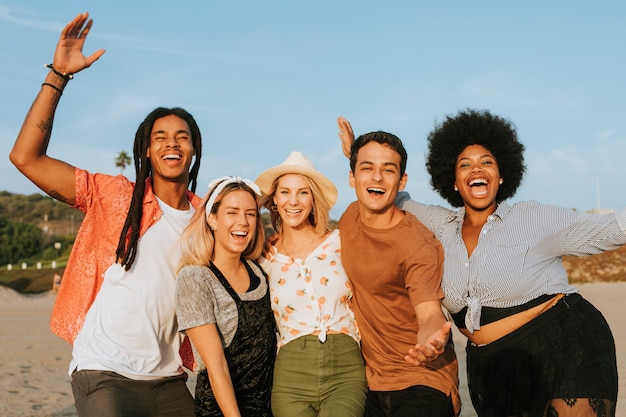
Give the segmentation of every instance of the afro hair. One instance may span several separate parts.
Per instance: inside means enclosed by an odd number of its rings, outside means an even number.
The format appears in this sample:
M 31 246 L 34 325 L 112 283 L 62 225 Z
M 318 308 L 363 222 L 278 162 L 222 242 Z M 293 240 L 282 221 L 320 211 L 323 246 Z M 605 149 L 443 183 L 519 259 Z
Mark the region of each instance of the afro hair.
M 458 157 L 467 146 L 474 145 L 480 145 L 489 150 L 495 158 L 502 178 L 504 182 L 499 188 L 495 201 L 500 202 L 513 196 L 521 183 L 526 168 L 524 161 L 524 146 L 518 140 L 515 127 L 510 121 L 486 111 L 467 109 L 454 116 L 447 115 L 444 121 L 435 127 L 428 136 L 428 149 L 426 166 L 431 178 L 431 184 L 434 190 L 454 207 L 462 207 L 464 203 L 459 193 L 454 191 L 455 175 L 455 168 Z

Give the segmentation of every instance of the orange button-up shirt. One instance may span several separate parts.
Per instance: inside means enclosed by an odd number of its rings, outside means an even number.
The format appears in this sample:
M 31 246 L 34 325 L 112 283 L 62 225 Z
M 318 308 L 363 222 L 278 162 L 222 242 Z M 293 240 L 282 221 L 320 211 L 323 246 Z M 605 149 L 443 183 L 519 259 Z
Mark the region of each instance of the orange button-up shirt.
M 51 317 L 51 329 L 56 334 L 72 344 L 82 327 L 85 317 L 95 298 L 102 284 L 105 271 L 116 261 L 116 252 L 121 231 L 125 222 L 132 197 L 134 184 L 122 175 L 114 176 L 102 174 L 92 174 L 76 167 L 75 174 L 76 202 L 74 206 L 86 214 L 79 230 L 67 264 Z M 152 189 L 151 179 L 147 178 L 143 202 L 143 212 L 140 227 L 140 236 L 161 217 L 161 211 Z M 198 207 L 202 200 L 189 190 L 188 199 L 194 207 Z

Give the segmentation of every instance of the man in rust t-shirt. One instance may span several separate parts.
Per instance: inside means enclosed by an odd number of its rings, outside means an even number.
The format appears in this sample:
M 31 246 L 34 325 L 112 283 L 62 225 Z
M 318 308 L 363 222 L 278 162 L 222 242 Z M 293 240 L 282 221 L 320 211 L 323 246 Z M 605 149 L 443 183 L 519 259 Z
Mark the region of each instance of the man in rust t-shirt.
M 451 417 L 460 414 L 460 400 L 458 390 L 458 366 L 450 334 L 450 326 L 441 309 L 442 290 L 440 286 L 443 266 L 443 250 L 433 234 L 412 215 L 397 208 L 394 203 L 397 194 L 406 184 L 406 151 L 398 137 L 381 131 L 362 135 L 354 142 L 350 159 L 350 185 L 355 188 L 357 200 L 347 208 L 339 223 L 342 246 L 342 262 L 352 285 L 353 295 L 352 305 L 362 338 L 361 343 L 366 364 L 369 389 L 365 416 L 434 416 Z M 418 352 L 409 357 L 409 351 Z

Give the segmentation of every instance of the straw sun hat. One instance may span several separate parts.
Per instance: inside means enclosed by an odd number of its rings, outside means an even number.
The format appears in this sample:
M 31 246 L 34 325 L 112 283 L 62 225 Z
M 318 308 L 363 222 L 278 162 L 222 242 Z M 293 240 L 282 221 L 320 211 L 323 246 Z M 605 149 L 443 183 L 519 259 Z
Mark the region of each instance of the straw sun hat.
M 261 190 L 263 194 L 268 194 L 275 180 L 281 176 L 287 174 L 298 174 L 306 176 L 315 182 L 320 189 L 323 196 L 328 202 L 331 208 L 335 204 L 338 194 L 337 190 L 333 182 L 317 170 L 314 165 L 305 155 L 297 151 L 293 151 L 288 158 L 279 165 L 268 169 L 261 173 L 255 181 Z

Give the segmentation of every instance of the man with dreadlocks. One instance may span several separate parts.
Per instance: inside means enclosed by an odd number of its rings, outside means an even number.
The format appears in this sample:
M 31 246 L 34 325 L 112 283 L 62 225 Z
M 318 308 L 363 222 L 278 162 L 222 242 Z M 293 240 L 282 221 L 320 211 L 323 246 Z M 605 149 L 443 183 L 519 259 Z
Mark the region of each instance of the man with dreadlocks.
M 72 361 L 69 369 L 78 416 L 194 416 L 193 399 L 185 384 L 186 374 L 182 367 L 180 347 L 189 346 L 180 339 L 175 313 L 175 278 L 173 267 L 181 255 L 175 243 L 201 200 L 194 194 L 201 155 L 201 134 L 193 117 L 181 108 L 158 108 L 151 112 L 137 129 L 134 146 L 135 184 L 122 176 L 94 174 L 48 156 L 47 152 L 54 116 L 63 90 L 74 74 L 92 65 L 105 51 L 100 49 L 89 56 L 83 56 L 82 48 L 93 21 L 85 13 L 79 15 L 63 29 L 47 76 L 25 119 L 10 156 L 16 167 L 37 186 L 51 196 L 83 211 L 85 216 L 68 262 L 51 319 L 52 330 L 73 345 Z

